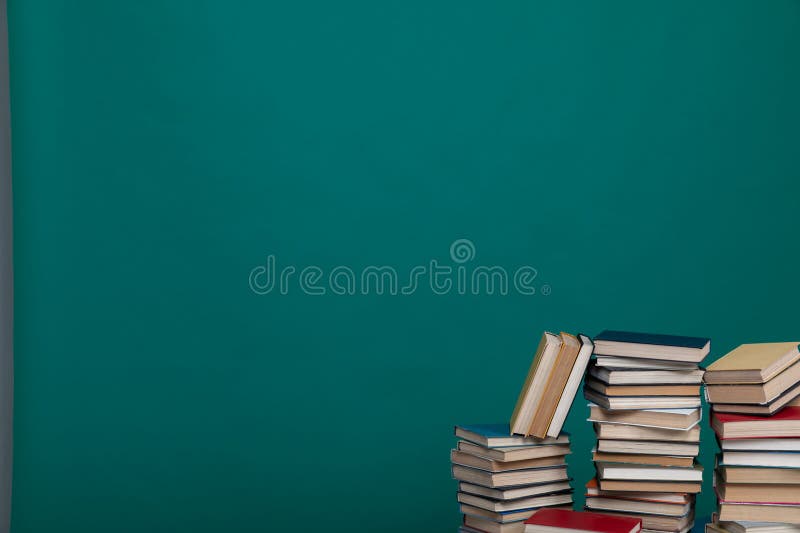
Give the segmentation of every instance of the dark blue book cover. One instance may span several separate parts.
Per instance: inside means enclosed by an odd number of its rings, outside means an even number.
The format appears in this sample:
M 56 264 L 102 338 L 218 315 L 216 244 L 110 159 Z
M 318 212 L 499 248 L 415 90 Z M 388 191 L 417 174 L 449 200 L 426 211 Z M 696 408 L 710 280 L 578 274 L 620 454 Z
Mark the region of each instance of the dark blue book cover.
M 594 341 L 620 342 L 642 344 L 669 346 L 697 349 L 701 349 L 709 343 L 710 339 L 706 338 L 658 334 L 630 332 L 611 330 L 605 330 L 594 337 Z

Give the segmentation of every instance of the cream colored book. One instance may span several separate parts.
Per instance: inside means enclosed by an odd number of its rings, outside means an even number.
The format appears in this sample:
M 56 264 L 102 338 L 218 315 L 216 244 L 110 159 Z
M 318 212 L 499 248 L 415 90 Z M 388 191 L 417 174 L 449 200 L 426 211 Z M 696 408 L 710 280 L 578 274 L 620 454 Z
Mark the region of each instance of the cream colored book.
M 562 344 L 562 338 L 546 331 L 542 337 L 519 396 L 510 421 L 510 429 L 512 434 L 528 436 L 533 417 L 544 393 L 545 386 L 560 351 Z
M 547 431 L 547 437 L 558 437 L 571 407 L 574 401 L 576 394 L 586 371 L 587 366 L 593 351 L 593 343 L 589 337 L 582 334 L 578 336 L 581 346 L 570 375 L 562 394 L 552 420 Z
M 738 347 L 707 367 L 704 379 L 708 384 L 734 384 L 765 383 L 794 363 L 800 360 L 800 350 L 798 350 L 798 342 L 743 344 Z
M 543 390 L 526 435 L 531 435 L 537 438 L 543 438 L 547 436 L 549 427 L 571 374 L 580 351 L 581 344 L 575 336 L 562 332 L 560 335 L 562 343 L 559 353 L 547 379 Z

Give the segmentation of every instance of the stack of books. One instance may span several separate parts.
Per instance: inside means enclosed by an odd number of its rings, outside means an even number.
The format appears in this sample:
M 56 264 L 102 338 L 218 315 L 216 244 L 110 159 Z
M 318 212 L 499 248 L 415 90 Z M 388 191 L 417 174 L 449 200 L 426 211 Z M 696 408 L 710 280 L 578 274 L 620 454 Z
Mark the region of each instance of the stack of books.
M 451 455 L 453 477 L 459 481 L 458 499 L 464 519 L 462 530 L 467 532 L 520 533 L 524 530 L 524 521 L 542 507 L 572 507 L 572 497 L 565 459 L 570 452 L 569 437 L 562 428 L 578 390 L 593 350 L 593 342 L 586 335 L 554 334 L 545 331 L 538 346 L 512 415 L 510 424 L 477 425 L 456 427 L 456 436 L 461 439 Z
M 700 437 L 702 369 L 698 365 L 710 351 L 710 340 L 703 338 L 605 331 L 594 338 L 596 359 L 591 363 L 586 377 L 584 395 L 590 402 L 590 421 L 594 423 L 598 440 L 593 455 L 598 476 L 587 484 L 586 509 L 636 518 L 642 521 L 644 531 L 684 532 L 690 530 L 694 522 L 694 500 L 702 485 L 702 468 L 697 462 Z
M 556 438 L 539 439 L 510 435 L 510 424 L 481 424 L 455 427 L 455 435 L 460 439 L 455 450 L 451 451 L 452 475 L 458 482 L 457 496 L 461 512 L 464 516 L 461 531 L 467 532 L 508 533 L 523 533 L 524 521 L 540 508 L 547 507 L 571 508 L 573 500 L 565 460 L 570 451 L 569 435 L 562 433 Z
M 719 523 L 711 526 L 733 532 L 742 530 L 735 523 L 745 523 L 744 530 L 749 530 L 746 522 L 770 522 L 773 528 L 797 527 L 781 523 L 800 523 L 800 403 L 797 398 L 800 379 L 800 353 L 797 342 L 749 344 L 740 346 L 708 367 L 705 377 L 707 398 L 712 405 L 711 424 L 721 448 L 714 477 L 714 484 L 719 504 Z

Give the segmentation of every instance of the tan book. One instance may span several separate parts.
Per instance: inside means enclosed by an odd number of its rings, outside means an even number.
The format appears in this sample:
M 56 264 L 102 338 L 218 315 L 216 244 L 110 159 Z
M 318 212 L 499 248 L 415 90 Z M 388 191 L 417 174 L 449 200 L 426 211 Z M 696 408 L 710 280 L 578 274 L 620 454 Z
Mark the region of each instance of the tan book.
M 609 385 L 645 385 L 658 384 L 665 385 L 688 384 L 699 384 L 703 382 L 704 369 L 684 370 L 632 369 L 615 369 L 593 365 L 589 369 L 589 374 L 595 378 Z
M 527 433 L 537 438 L 545 438 L 550 425 L 574 366 L 582 344 L 572 335 L 562 332 L 560 335 L 562 343 L 558 356 L 546 383 L 541 400 L 537 407 Z
M 593 422 L 605 422 L 619 424 L 680 430 L 688 430 L 699 422 L 703 411 L 699 408 L 679 409 L 641 410 L 607 410 L 595 404 L 589 404 L 590 412 L 589 420 Z
M 458 450 L 469 454 L 497 461 L 504 462 L 527 460 L 558 456 L 563 456 L 571 453 L 569 445 L 551 446 L 504 447 L 498 448 L 488 448 L 466 441 L 459 441 L 457 445 Z
M 611 462 L 641 464 L 664 466 L 687 467 L 691 467 L 694 463 L 694 457 L 668 456 L 658 455 L 636 454 L 609 453 L 593 451 L 593 461 L 598 462 Z
M 721 502 L 719 508 L 719 521 L 754 521 L 794 523 L 800 523 L 800 506 L 792 505 L 743 504 L 735 503 Z
M 601 490 L 612 491 L 645 492 L 676 492 L 696 494 L 701 491 L 701 482 L 680 482 L 629 480 L 614 480 L 600 479 L 599 483 Z
M 581 346 L 569 377 L 563 391 L 562 395 L 549 426 L 547 433 L 548 437 L 557 437 L 560 433 L 577 393 L 579 387 L 584 378 L 585 372 L 593 351 L 593 342 L 585 335 L 581 334 L 577 337 L 580 342 Z
M 771 401 L 764 404 L 727 404 L 721 403 L 713 404 L 714 411 L 728 413 L 763 415 L 771 415 L 776 413 L 785 407 L 800 406 L 800 382 L 798 384 L 790 388 Z
M 685 504 L 693 502 L 695 498 L 694 495 L 683 493 L 661 492 L 651 492 L 647 493 L 637 492 L 613 491 L 603 491 L 599 489 L 597 479 L 593 478 L 586 483 L 586 497 L 604 497 L 624 499 L 633 499 L 639 501 L 645 501 L 678 504 Z
M 726 531 L 730 533 L 800 533 L 800 524 L 792 524 L 768 522 L 751 522 L 743 521 L 741 522 L 725 522 L 717 524 L 718 528 L 724 528 L 723 533 Z
M 561 348 L 562 342 L 561 338 L 549 332 L 545 332 L 540 342 L 514 409 L 510 423 L 511 434 L 527 435 L 539 403 L 544 393 L 544 389 Z
M 651 465 L 608 463 L 598 463 L 596 467 L 601 485 L 605 480 L 617 480 L 659 482 L 694 482 L 701 483 L 703 471 L 701 464 L 689 468 L 661 467 Z
M 517 522 L 525 520 L 534 514 L 539 509 L 534 509 L 530 508 L 516 511 L 503 512 L 503 513 L 491 511 L 462 503 L 459 510 L 464 514 L 484 518 L 501 524 Z M 563 505 L 557 507 L 553 505 L 553 508 L 562 508 L 571 509 L 571 503 L 568 507 Z M 569 501 L 571 502 L 571 497 Z
M 452 476 L 457 480 L 490 488 L 510 487 L 540 483 L 547 483 L 566 480 L 567 476 L 566 467 L 545 468 L 494 473 L 461 465 L 452 465 Z
M 584 387 L 584 397 L 588 400 L 606 409 L 613 410 L 656 409 L 672 409 L 697 408 L 701 406 L 701 398 L 698 396 L 638 396 L 634 397 L 620 396 L 608 396 L 589 387 Z
M 800 485 L 800 469 L 788 468 L 769 468 L 747 467 L 719 466 L 718 469 L 720 476 L 725 482 L 729 483 L 748 484 L 768 484 L 772 485 L 781 484 L 789 484 Z
M 497 461 L 456 450 L 451 450 L 451 462 L 455 464 L 476 468 L 490 472 L 506 472 L 519 470 L 557 466 L 565 465 L 564 456 L 559 456 L 530 459 L 506 462 Z
M 800 350 L 798 350 L 798 342 L 742 344 L 707 367 L 704 379 L 707 384 L 731 384 L 764 383 L 771 379 L 800 359 Z
M 708 401 L 712 403 L 763 404 L 770 402 L 800 382 L 800 359 L 764 384 L 718 385 L 707 384 L 706 391 Z
M 695 443 L 669 442 L 601 439 L 597 441 L 597 450 L 601 452 L 616 453 L 658 455 L 689 456 L 694 457 L 699 454 L 699 444 Z
M 629 385 L 608 385 L 597 379 L 588 376 L 585 381 L 585 385 L 608 396 L 700 396 L 700 385 Z
M 796 485 L 766 484 L 745 484 L 717 483 L 716 487 L 720 500 L 728 502 L 768 503 L 791 504 L 800 505 L 800 488 Z
M 602 423 L 594 423 L 595 430 L 599 439 L 626 440 L 656 441 L 677 442 L 685 442 L 696 443 L 700 441 L 700 427 L 696 426 L 689 430 L 685 431 L 616 424 Z
M 753 438 L 800 438 L 800 407 L 787 407 L 774 415 L 767 417 L 711 412 L 711 426 L 720 439 Z
M 682 517 L 688 513 L 691 509 L 691 504 L 687 503 L 683 504 L 664 503 L 647 501 L 607 497 L 590 497 L 586 498 L 585 503 L 586 507 L 599 512 L 608 511 L 653 514 Z

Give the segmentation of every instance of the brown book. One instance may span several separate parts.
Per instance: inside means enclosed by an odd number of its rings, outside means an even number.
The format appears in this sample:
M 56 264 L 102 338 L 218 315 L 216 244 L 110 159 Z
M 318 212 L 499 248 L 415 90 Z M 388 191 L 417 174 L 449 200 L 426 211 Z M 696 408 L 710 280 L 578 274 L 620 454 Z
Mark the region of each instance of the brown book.
M 706 385 L 707 400 L 712 403 L 739 404 L 764 404 L 772 401 L 789 389 L 795 386 L 800 380 L 800 359 L 779 374 L 763 384 L 752 384 L 730 385 L 721 384 L 715 385 Z
M 557 456 L 563 456 L 571 453 L 569 445 L 551 446 L 534 446 L 512 447 L 490 448 L 484 447 L 477 444 L 466 441 L 459 441 L 457 447 L 459 451 L 497 461 L 504 462 L 526 460 Z
M 700 420 L 702 411 L 698 408 L 690 409 L 655 410 L 623 410 L 611 411 L 594 404 L 590 404 L 590 422 L 605 422 L 652 427 L 686 430 L 693 426 Z
M 709 384 L 754 384 L 767 382 L 794 363 L 800 360 L 800 350 L 798 350 L 798 342 L 782 342 L 780 343 L 769 343 L 743 344 L 719 359 L 707 367 L 704 377 L 705 382 Z
M 586 483 L 586 497 L 604 497 L 626 499 L 632 499 L 640 501 L 646 501 L 679 504 L 686 504 L 694 501 L 695 497 L 691 494 L 665 492 L 667 493 L 652 492 L 648 493 L 636 492 L 614 491 L 603 491 L 598 488 L 597 478 L 593 478 Z
M 669 442 L 685 442 L 696 443 L 700 441 L 700 427 L 696 426 L 687 431 L 682 431 L 667 429 L 645 427 L 605 423 L 594 423 L 595 430 L 599 439 L 624 440 L 656 441 Z
M 451 450 L 451 460 L 453 464 L 461 465 L 479 469 L 490 472 L 504 472 L 564 465 L 564 456 L 559 456 L 530 459 L 506 462 L 497 461 L 456 450 Z
M 764 404 L 729 404 L 717 403 L 712 406 L 714 411 L 728 413 L 749 414 L 769 416 L 776 413 L 785 407 L 800 406 L 800 382 L 798 384 L 790 388 L 773 400 Z
M 690 456 L 694 457 L 699 454 L 699 444 L 695 443 L 669 442 L 646 441 L 630 440 L 617 440 L 601 439 L 597 441 L 597 450 L 601 452 L 616 453 L 658 455 Z
M 759 484 L 789 484 L 800 485 L 800 469 L 788 468 L 772 468 L 719 466 L 718 471 L 721 477 L 725 482 L 729 483 L 748 484 L 746 483 Z
M 572 335 L 562 332 L 560 335 L 562 343 L 558 356 L 545 386 L 541 401 L 537 407 L 527 434 L 540 438 L 545 438 L 549 427 L 571 373 L 581 347 L 580 341 Z
M 600 482 L 607 480 L 642 481 L 655 482 L 681 482 L 702 483 L 703 469 L 699 464 L 688 468 L 664 467 L 652 465 L 609 463 L 597 463 L 596 468 Z
M 608 396 L 589 387 L 584 387 L 584 397 L 588 400 L 606 409 L 613 410 L 656 409 L 673 409 L 696 408 L 701 407 L 701 398 L 698 396 L 639 396 L 635 397 L 619 396 Z
M 635 454 L 609 453 L 593 451 L 593 461 L 598 462 L 611 462 L 641 464 L 664 466 L 687 467 L 691 467 L 694 463 L 694 457 L 669 456 L 657 455 Z
M 570 491 L 566 491 L 558 494 L 548 494 L 514 500 L 504 501 L 499 501 L 472 494 L 460 492 L 457 495 L 457 502 L 490 511 L 500 513 L 516 511 L 541 507 L 547 507 L 555 505 L 572 505 L 572 495 Z
M 591 496 L 586 498 L 585 503 L 586 507 L 599 512 L 610 511 L 651 514 L 681 517 L 687 514 L 691 509 L 691 504 L 688 503 L 682 504 L 654 502 L 642 500 L 637 500 L 609 497 L 595 497 Z
M 524 521 L 520 521 L 502 524 L 487 518 L 476 516 L 464 515 L 464 525 L 476 531 L 483 533 L 524 533 L 525 529 Z M 556 506 L 555 509 L 571 509 L 571 506 L 567 507 L 563 506 Z
M 786 438 L 791 437 L 800 438 L 800 407 L 786 407 L 775 415 L 768 417 L 712 412 L 711 417 L 711 426 L 720 439 L 751 438 Z
M 699 396 L 700 392 L 700 385 L 608 385 L 594 378 L 587 377 L 585 381 L 585 385 L 608 396 L 634 396 L 638 397 L 651 396 Z
M 459 491 L 462 492 L 482 496 L 494 500 L 517 500 L 540 495 L 566 491 L 570 491 L 570 485 L 568 481 L 561 481 L 557 482 L 531 485 L 501 489 L 494 489 L 463 482 L 459 482 Z
M 600 490 L 609 491 L 648 492 L 675 492 L 696 494 L 701 491 L 701 482 L 669 482 L 633 480 L 615 480 L 599 479 Z
M 796 485 L 764 484 L 743 484 L 721 483 L 717 482 L 716 489 L 720 500 L 726 502 L 770 503 L 777 504 L 789 504 L 800 505 L 800 488 Z
M 791 523 L 800 523 L 800 506 L 786 505 L 745 504 L 721 502 L 719 508 L 719 521 L 757 521 Z
M 561 348 L 562 342 L 560 337 L 548 332 L 544 332 L 524 383 L 513 412 L 510 423 L 511 434 L 527 435 L 534 416 L 543 395 L 546 382 L 549 377 Z

